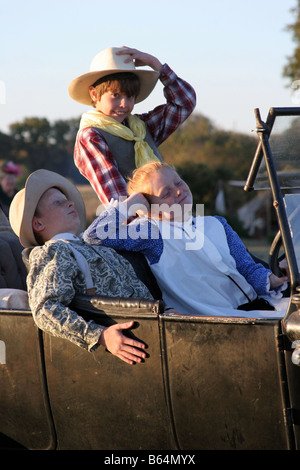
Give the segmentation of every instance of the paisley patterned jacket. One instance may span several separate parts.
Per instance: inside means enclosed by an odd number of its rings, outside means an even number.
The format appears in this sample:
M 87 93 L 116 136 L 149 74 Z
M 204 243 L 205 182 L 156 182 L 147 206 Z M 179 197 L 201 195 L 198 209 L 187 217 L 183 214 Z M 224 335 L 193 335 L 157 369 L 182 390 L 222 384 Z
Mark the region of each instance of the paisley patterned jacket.
M 88 245 L 75 236 L 76 240 L 49 240 L 45 245 L 36 247 L 32 250 L 29 256 L 30 269 L 27 278 L 27 284 L 30 306 L 34 320 L 39 328 L 53 335 L 67 339 L 81 347 L 90 351 L 95 349 L 103 327 L 92 321 L 86 321 L 68 306 L 76 293 L 87 293 L 86 277 L 73 251 L 86 260 L 95 289 L 95 294 L 119 297 L 133 297 L 153 299 L 148 289 L 137 277 L 130 263 L 112 249 L 104 247 Z

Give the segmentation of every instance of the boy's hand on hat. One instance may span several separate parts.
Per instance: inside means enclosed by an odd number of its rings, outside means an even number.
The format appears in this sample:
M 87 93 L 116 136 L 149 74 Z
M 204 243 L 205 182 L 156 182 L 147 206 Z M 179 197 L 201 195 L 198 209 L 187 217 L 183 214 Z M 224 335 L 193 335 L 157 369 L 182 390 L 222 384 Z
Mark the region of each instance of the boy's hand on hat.
M 131 48 L 126 46 L 122 46 L 121 50 L 115 53 L 118 55 L 130 55 L 130 57 L 124 60 L 124 63 L 127 63 L 131 61 L 134 61 L 136 67 L 145 66 L 149 66 L 155 70 L 158 71 L 161 69 L 162 65 L 160 61 L 155 57 L 147 53 L 142 52 L 136 49 Z

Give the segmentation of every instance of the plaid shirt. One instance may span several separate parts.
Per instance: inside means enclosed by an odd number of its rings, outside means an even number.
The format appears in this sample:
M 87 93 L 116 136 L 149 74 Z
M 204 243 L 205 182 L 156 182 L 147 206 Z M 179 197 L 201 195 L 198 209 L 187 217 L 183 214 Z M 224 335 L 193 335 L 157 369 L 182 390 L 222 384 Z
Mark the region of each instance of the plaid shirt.
M 106 204 L 112 199 L 119 199 L 120 196 L 127 196 L 126 182 L 118 170 L 117 165 L 111 152 L 105 140 L 96 128 L 89 127 L 79 130 L 76 141 L 74 151 L 74 161 L 81 174 L 88 180 L 94 189 L 102 203 Z M 160 79 L 164 87 L 164 94 L 168 103 L 157 107 L 148 113 L 138 115 L 146 124 L 155 144 L 157 147 L 171 135 L 187 118 L 192 112 L 196 103 L 196 95 L 194 90 L 188 83 L 181 79 L 165 63 L 160 73 Z

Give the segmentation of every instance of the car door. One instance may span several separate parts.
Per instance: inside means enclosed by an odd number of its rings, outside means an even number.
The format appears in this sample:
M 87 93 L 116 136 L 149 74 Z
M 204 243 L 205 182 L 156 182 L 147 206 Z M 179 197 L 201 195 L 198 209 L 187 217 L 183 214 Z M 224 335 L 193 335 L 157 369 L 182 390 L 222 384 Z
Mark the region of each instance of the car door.
M 168 371 L 171 408 L 173 415 L 176 438 L 180 449 L 240 450 L 267 449 L 286 449 L 290 447 L 289 436 L 290 430 L 286 422 L 286 412 L 289 407 L 283 374 L 284 368 L 284 352 L 280 346 L 281 330 L 280 320 L 262 320 L 242 318 L 182 317 L 173 315 L 161 317 L 163 332 L 166 367 Z
M 81 349 L 67 341 L 47 335 L 44 336 L 45 358 L 49 396 L 57 434 L 58 449 L 176 449 L 176 443 L 173 435 L 165 387 L 165 371 L 163 367 L 161 341 L 157 313 L 135 313 L 133 309 L 127 309 L 127 313 L 94 313 L 92 318 L 100 324 L 122 323 L 134 319 L 136 327 L 133 331 L 135 336 L 146 343 L 149 357 L 143 364 L 129 365 L 107 352 L 102 346 L 92 353 Z M 87 317 L 87 312 L 78 311 Z
M 34 325 L 32 315 L 29 310 L 0 310 L 0 345 L 1 349 L 0 358 L 0 445 L 1 448 L 1 434 L 15 443 L 29 449 L 53 449 L 56 445 L 51 413 L 48 402 L 42 357 L 43 353 L 40 341 L 40 332 Z

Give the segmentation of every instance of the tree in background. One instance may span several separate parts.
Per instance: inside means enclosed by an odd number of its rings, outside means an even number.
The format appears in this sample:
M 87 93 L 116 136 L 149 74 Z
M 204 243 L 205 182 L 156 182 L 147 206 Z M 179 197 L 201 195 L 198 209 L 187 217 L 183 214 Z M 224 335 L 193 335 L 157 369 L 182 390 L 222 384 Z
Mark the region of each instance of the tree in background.
M 79 119 L 61 120 L 51 123 L 45 118 L 30 117 L 10 125 L 10 136 L 0 135 L 0 159 L 6 159 L 10 158 L 19 164 L 25 169 L 23 178 L 25 178 L 32 172 L 40 168 L 46 169 L 57 172 L 71 178 L 76 183 L 82 183 L 84 179 L 79 173 L 74 164 L 73 157 L 73 150 Z
M 253 135 L 246 135 L 234 132 L 225 131 L 214 126 L 211 120 L 201 115 L 195 113 L 173 134 L 160 146 L 160 152 L 166 162 L 173 164 L 177 167 L 198 165 L 200 163 L 211 169 L 215 170 L 220 167 L 226 167 L 231 170 L 230 178 L 246 179 L 255 151 L 257 144 L 257 137 Z
M 293 8 L 291 10 L 295 17 L 295 21 L 293 24 L 287 25 L 286 29 L 291 32 L 295 45 L 295 49 L 293 55 L 288 57 L 288 61 L 283 70 L 283 76 L 287 78 L 291 79 L 291 81 L 295 81 L 296 79 L 300 79 L 300 0 L 297 0 L 297 5 Z

